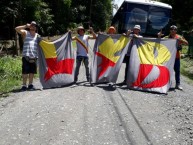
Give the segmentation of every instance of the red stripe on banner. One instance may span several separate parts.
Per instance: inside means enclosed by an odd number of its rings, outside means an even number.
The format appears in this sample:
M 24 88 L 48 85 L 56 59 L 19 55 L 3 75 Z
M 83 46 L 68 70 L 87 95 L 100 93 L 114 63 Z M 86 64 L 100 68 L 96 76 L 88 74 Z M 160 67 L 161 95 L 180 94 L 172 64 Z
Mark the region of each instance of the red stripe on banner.
M 160 74 L 158 78 L 152 81 L 151 79 L 150 82 L 146 84 L 142 83 L 147 76 L 148 76 L 151 71 L 153 67 L 153 65 L 149 64 L 140 64 L 140 67 L 138 77 L 136 81 L 132 85 L 137 87 L 146 88 L 153 88 L 162 87 L 166 85 L 169 81 L 170 75 L 168 68 L 164 66 L 157 66 L 156 64 L 156 67 L 158 67 L 160 72 Z
M 99 78 L 103 75 L 108 68 L 109 67 L 114 67 L 115 65 L 115 63 L 109 59 L 107 58 L 103 55 L 97 52 L 96 51 L 96 55 L 101 57 L 102 59 L 101 64 L 98 65 L 98 67 L 101 67 L 98 77 Z
M 53 75 L 58 74 L 72 74 L 73 71 L 74 59 L 65 59 L 58 62 L 57 59 L 58 58 L 48 58 L 50 59 L 46 59 L 47 67 L 47 72 L 45 73 L 44 80 L 46 81 L 50 79 Z

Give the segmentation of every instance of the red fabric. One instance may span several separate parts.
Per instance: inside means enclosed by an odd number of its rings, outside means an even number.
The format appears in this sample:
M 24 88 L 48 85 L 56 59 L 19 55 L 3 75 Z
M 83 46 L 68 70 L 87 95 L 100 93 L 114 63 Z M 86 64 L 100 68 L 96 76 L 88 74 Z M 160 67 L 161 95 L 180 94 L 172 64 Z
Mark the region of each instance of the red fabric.
M 102 59 L 101 63 L 97 66 L 100 67 L 101 67 L 98 77 L 99 78 L 103 75 L 108 68 L 109 67 L 114 67 L 115 63 L 101 54 L 97 52 L 96 51 L 96 55 L 101 57 Z
M 53 75 L 58 74 L 72 74 L 73 71 L 74 59 L 65 59 L 58 62 L 57 59 L 58 58 L 48 58 L 50 59 L 46 59 L 47 67 L 47 72 L 46 72 L 44 77 L 45 81 L 49 80 Z
M 148 76 L 151 71 L 153 67 L 153 65 L 149 64 L 140 64 L 140 67 L 138 77 L 136 81 L 137 82 L 135 82 L 131 85 L 135 87 L 148 88 L 154 88 L 161 87 L 165 86 L 168 82 L 170 78 L 170 76 L 168 68 L 164 66 L 160 66 L 156 65 L 156 67 L 158 67 L 160 71 L 160 74 L 158 78 L 152 81 L 151 79 L 150 81 L 152 82 L 150 82 L 147 84 L 142 84 L 142 83 L 147 76 Z

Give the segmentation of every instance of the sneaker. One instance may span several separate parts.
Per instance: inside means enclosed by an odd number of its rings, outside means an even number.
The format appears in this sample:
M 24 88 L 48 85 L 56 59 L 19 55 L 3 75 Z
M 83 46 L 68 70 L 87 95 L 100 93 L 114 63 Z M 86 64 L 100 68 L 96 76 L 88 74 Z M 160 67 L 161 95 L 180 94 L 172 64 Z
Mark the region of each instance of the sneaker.
M 183 90 L 183 89 L 180 85 L 176 85 L 176 87 L 175 88 L 179 90 Z
M 27 87 L 25 86 L 21 86 L 23 87 L 19 90 L 24 91 L 28 90 L 27 89 Z
M 34 86 L 32 84 L 28 85 L 28 88 L 26 89 L 31 90 L 35 90 Z

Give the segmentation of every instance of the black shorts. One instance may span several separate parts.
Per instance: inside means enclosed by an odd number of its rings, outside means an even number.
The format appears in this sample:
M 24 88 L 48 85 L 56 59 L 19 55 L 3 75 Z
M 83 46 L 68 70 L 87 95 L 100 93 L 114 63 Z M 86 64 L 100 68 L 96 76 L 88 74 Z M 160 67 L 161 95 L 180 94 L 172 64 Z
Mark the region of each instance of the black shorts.
M 29 73 L 36 74 L 37 72 L 37 66 L 36 62 L 31 63 L 27 61 L 25 57 L 22 57 L 22 74 L 31 74 Z

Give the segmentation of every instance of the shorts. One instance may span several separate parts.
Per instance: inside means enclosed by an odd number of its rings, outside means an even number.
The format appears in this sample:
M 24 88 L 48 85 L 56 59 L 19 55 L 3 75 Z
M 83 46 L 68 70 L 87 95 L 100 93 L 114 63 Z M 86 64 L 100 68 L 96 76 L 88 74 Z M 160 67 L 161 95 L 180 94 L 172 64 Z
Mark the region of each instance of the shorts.
M 31 63 L 27 61 L 25 57 L 22 57 L 22 74 L 31 74 L 29 73 L 33 74 L 37 74 L 37 66 L 36 62 Z

